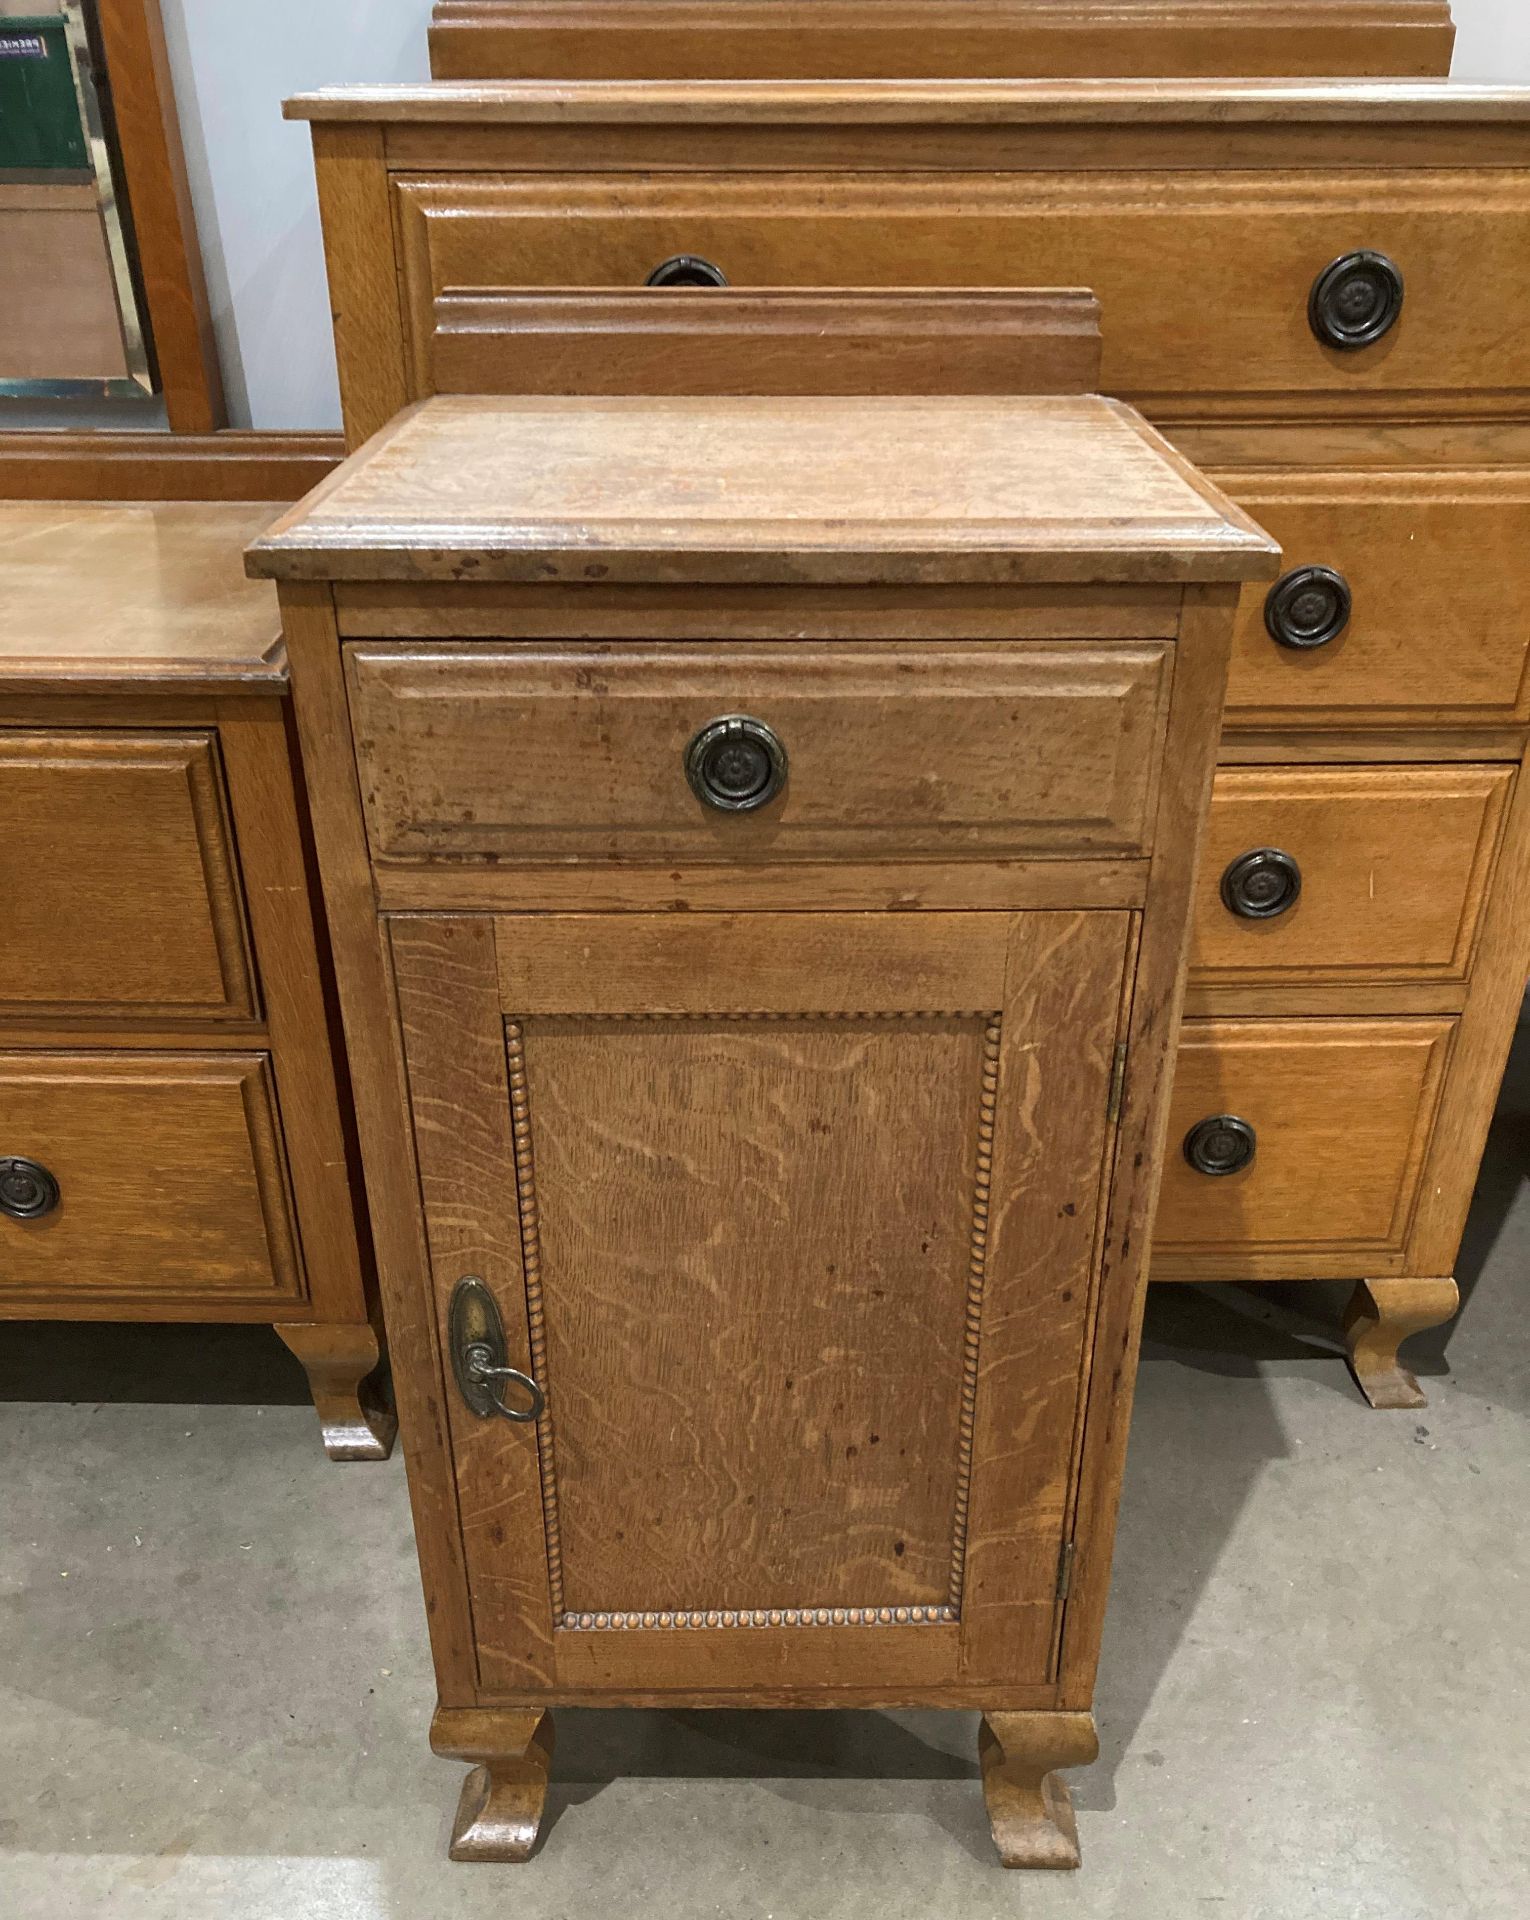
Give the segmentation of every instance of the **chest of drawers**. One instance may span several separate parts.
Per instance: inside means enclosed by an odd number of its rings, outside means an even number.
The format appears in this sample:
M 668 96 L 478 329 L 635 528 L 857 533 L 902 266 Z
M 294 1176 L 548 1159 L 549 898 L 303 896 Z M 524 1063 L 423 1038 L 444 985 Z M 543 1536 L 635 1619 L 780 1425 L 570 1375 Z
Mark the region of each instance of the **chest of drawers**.
M 1522 791 L 1530 507 L 1530 100 L 1524 93 L 1423 83 L 849 81 L 488 83 L 310 97 L 292 110 L 313 119 L 348 422 L 354 440 L 460 372 L 466 356 L 448 340 L 463 302 L 537 289 L 750 288 L 1093 287 L 1104 309 L 1103 389 L 1130 399 L 1282 542 L 1289 569 L 1272 594 L 1246 594 L 1238 615 L 1211 833 L 1221 864 L 1201 878 L 1187 1040 L 1198 1062 L 1175 1103 L 1176 1164 L 1153 1270 L 1160 1279 L 1351 1279 L 1351 1360 L 1374 1405 L 1421 1404 L 1397 1341 L 1454 1310 L 1453 1266 L 1524 981 L 1528 807 Z M 1369 1098 L 1351 1023 L 1420 1064 Z M 1336 1166 L 1366 1165 L 1373 1201 L 1351 1213 L 1334 1206 Z M 1227 1115 L 1244 1150 L 1221 1162 L 1194 1149 L 1196 1130 Z M 1336 1064 L 1348 1099 L 1338 1112 L 1327 1095 Z M 1313 1206 L 1287 1204 L 1305 1180 Z
M 270 519 L 271 504 L 166 499 L 0 502 L 7 607 L 0 653 L 0 900 L 0 1319 L 271 1322 L 307 1368 L 327 1450 L 336 1459 L 385 1458 L 395 1423 L 377 1377 L 381 1358 L 370 1248 L 348 1123 L 349 1095 L 323 958 L 275 597 L 241 575 L 241 546 Z
M 1275 548 L 1124 409 L 1100 400 L 440 398 L 407 412 L 252 549 L 251 566 L 279 579 L 382 1263 L 439 1688 L 436 1749 L 475 1761 L 452 1842 L 456 1858 L 524 1859 L 541 1821 L 554 1705 L 978 1705 L 989 1810 L 1008 1864 L 1076 1865 L 1072 1813 L 1052 1770 L 1093 1757 L 1091 1706 L 1192 885 L 1239 580 L 1274 574 Z

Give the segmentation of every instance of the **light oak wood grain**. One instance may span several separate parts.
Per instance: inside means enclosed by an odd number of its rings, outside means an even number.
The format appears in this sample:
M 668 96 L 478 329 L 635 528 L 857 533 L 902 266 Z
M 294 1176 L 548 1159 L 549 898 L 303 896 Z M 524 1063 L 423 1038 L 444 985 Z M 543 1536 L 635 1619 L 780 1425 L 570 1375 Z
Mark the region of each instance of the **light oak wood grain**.
M 758 0 L 660 0 L 636 7 L 605 0 L 436 0 L 431 27 L 431 70 L 438 79 L 576 78 L 923 77 L 1195 74 L 1442 75 L 1449 71 L 1454 30 L 1445 0 L 1141 0 L 1129 6 L 1088 0 L 943 0 L 934 31 L 929 7 L 904 0 L 815 0 L 810 6 Z
M 1214 78 L 1089 78 L 1052 81 L 985 77 L 956 84 L 941 80 L 766 79 L 696 84 L 681 80 L 550 82 L 531 80 L 348 86 L 302 92 L 283 103 L 286 118 L 324 123 L 512 124 L 575 121 L 595 126 L 688 116 L 694 124 L 916 124 L 944 119 L 958 125 L 1054 125 L 1075 120 L 1099 125 L 1304 124 L 1322 120 L 1359 125 L 1401 120 L 1420 127 L 1462 122 L 1513 123 L 1525 114 L 1522 91 L 1508 85 L 1382 79 Z
M 0 1014 L 33 1019 L 62 1014 L 252 1022 L 258 1015 L 257 990 L 237 872 L 224 772 L 216 736 L 207 730 L 90 732 L 0 729 L 0 808 L 16 827 L 0 839 L 0 894 L 6 901 L 7 932 L 0 954 Z
M 781 860 L 686 912 L 611 883 L 599 911 L 524 910 L 540 883 L 525 850 L 399 868 L 364 839 L 371 758 L 391 751 L 356 671 L 348 704 L 333 580 L 359 587 L 351 665 L 407 662 L 414 689 L 480 668 L 504 685 L 586 649 L 589 669 L 562 689 L 569 713 L 605 697 L 599 675 L 794 665 L 811 692 L 823 661 L 984 679 L 1027 655 L 1013 628 L 1040 616 L 1030 581 L 990 583 L 983 645 L 961 634 L 965 605 L 912 579 L 906 626 L 870 644 L 804 637 L 815 618 L 860 635 L 897 620 L 901 590 L 843 512 L 819 536 L 845 563 L 837 609 L 815 615 L 803 570 L 799 451 L 772 473 L 743 434 L 718 464 L 741 529 L 750 513 L 780 541 L 780 588 L 717 592 L 712 635 L 666 633 L 675 606 L 700 620 L 705 563 L 672 542 L 646 602 L 613 582 L 592 612 L 619 632 L 603 649 L 582 640 L 584 580 L 544 579 L 534 598 L 463 598 L 488 513 L 507 512 L 530 467 L 472 484 L 473 428 L 438 443 L 437 577 L 389 573 L 408 550 L 406 462 L 390 477 L 400 524 L 355 506 L 434 401 L 410 416 L 291 518 L 277 539 L 309 540 L 320 580 L 281 582 L 381 1243 L 442 1706 L 441 1748 L 479 1760 L 457 1827 L 473 1857 L 522 1858 L 534 1839 L 540 1791 L 527 1746 L 549 1702 L 956 1704 L 1084 1718 L 1098 1650 L 1200 831 L 1238 590 L 1217 543 L 1170 565 L 1191 577 L 1174 635 L 1097 633 L 1129 618 L 1121 586 L 1166 580 L 1161 484 L 1237 535 L 1243 575 L 1269 574 L 1274 552 L 1120 409 L 1082 408 L 1076 432 L 1103 445 L 1126 425 L 1154 484 L 1096 483 L 1091 504 L 1110 534 L 1075 578 L 1078 640 L 1029 643 L 1062 663 L 1173 658 L 1166 725 L 1124 732 L 1117 756 L 1144 778 L 1151 864 L 1092 883 L 1082 861 L 974 861 L 960 910 L 907 899 L 853 912 L 829 904 L 858 869 L 824 857 L 802 863 L 794 911 L 772 903 Z M 444 1367 L 442 1309 L 466 1271 L 488 1282 L 506 1319 L 507 1355 L 546 1395 L 535 1423 L 477 1422 Z M 488 725 L 477 753 L 483 796 L 427 810 L 518 823 L 540 784 L 577 803 L 559 767 Z M 648 398 L 646 463 L 599 477 L 611 515 L 646 511 L 667 428 L 702 403 Z M 438 784 L 458 729 L 423 725 L 403 808 Z M 481 640 L 385 642 L 364 628 L 376 610 L 430 636 L 476 620 Z M 942 554 L 969 541 L 976 510 L 970 479 L 939 515 Z M 1045 440 L 1001 399 L 1016 473 Z M 1045 685 L 1015 684 L 996 705 L 1045 709 Z M 1051 867 L 1046 907 L 1005 904 Z M 520 639 L 483 623 L 512 616 L 551 629 Z M 610 749 L 597 733 L 562 754 L 587 765 Z M 1044 548 L 1046 513 L 1003 538 Z M 1141 911 L 1104 904 L 1125 883 Z
M 1216 777 L 1191 951 L 1192 987 L 1259 986 L 1266 988 L 1468 980 L 1515 777 L 1508 766 L 1395 766 L 1221 769 Z M 1255 849 L 1277 849 L 1298 862 L 1301 890 L 1293 905 L 1273 919 L 1240 918 L 1221 897 L 1221 879 L 1231 863 Z
M 337 435 L 227 430 L 208 434 L 89 431 L 72 429 L 68 433 L 0 432 L 0 499 L 93 502 L 254 501 L 290 503 L 312 487 L 337 465 L 344 449 Z
M 1199 1021 L 1187 1023 L 1178 1053 L 1161 1201 L 1154 1230 L 1156 1274 L 1169 1278 L 1355 1277 L 1403 1272 L 1456 1023 L 1444 1017 L 1374 1019 Z M 1232 1114 L 1254 1127 L 1258 1143 L 1253 1163 L 1239 1173 L 1212 1177 L 1192 1169 L 1179 1149 L 1191 1129 L 1204 1118 Z
M 395 180 L 408 330 L 428 340 L 435 297 L 450 287 L 638 287 L 664 259 L 683 252 L 714 262 L 734 288 L 903 287 L 914 261 L 927 287 L 1091 286 L 1103 305 L 1102 387 L 1163 418 L 1211 392 L 1261 397 L 1362 395 L 1374 406 L 1403 395 L 1523 392 L 1530 380 L 1530 345 L 1522 329 L 1499 325 L 1530 293 L 1525 236 L 1530 219 L 1530 105 L 1518 152 L 1472 170 L 1416 163 L 1424 132 L 1409 122 L 1400 98 L 1386 127 L 1393 149 L 1369 163 L 1311 172 L 1313 128 L 1305 127 L 1308 159 L 1249 175 L 1226 160 L 1179 168 L 1150 154 L 1118 168 L 1065 166 L 1025 149 L 1004 157 L 973 151 L 964 174 L 887 170 L 854 148 L 838 172 L 807 159 L 768 174 L 719 161 L 704 177 L 673 169 L 571 165 L 563 176 L 520 169 L 518 178 L 440 170 Z M 1356 245 L 1384 251 L 1403 271 L 1407 296 L 1398 326 L 1377 346 L 1342 354 L 1320 346 L 1308 325 L 1308 295 L 1318 272 Z M 1493 298 L 1462 304 L 1456 291 L 1465 282 L 1494 287 Z
M 428 598 L 399 583 L 337 583 L 334 592 L 339 630 L 346 638 L 619 639 L 791 641 L 813 639 L 1041 640 L 1086 639 L 1141 641 L 1177 635 L 1182 595 L 1174 585 L 929 586 L 719 585 L 600 583 L 437 583 Z
M 1352 1373 L 1370 1405 L 1379 1410 L 1413 1410 L 1428 1404 L 1414 1373 L 1399 1359 L 1399 1345 L 1412 1335 L 1444 1323 L 1456 1314 L 1460 1292 L 1452 1277 L 1438 1279 L 1408 1278 L 1360 1280 L 1345 1313 L 1344 1330 Z
M 1237 728 L 1299 723 L 1308 727 L 1498 725 L 1530 718 L 1525 670 L 1530 656 L 1530 573 L 1523 560 L 1530 543 L 1530 471 L 1495 464 L 1482 469 L 1222 471 L 1217 477 L 1284 547 L 1283 567 L 1323 566 L 1340 572 L 1354 595 L 1350 621 L 1340 637 L 1307 653 L 1276 644 L 1265 626 L 1263 596 L 1250 593 L 1240 610 L 1228 699 L 1228 725 Z
M 11 1316 L 28 1304 L 39 1313 L 58 1297 L 81 1299 L 130 1317 L 157 1308 L 152 1317 L 183 1317 L 211 1297 L 251 1318 L 271 1318 L 283 1303 L 301 1306 L 306 1286 L 295 1240 L 269 1057 L 258 1054 L 7 1053 L 0 1053 L 0 1096 L 6 1156 L 22 1156 L 46 1166 L 62 1190 L 57 1210 L 35 1221 L 0 1220 L 0 1288 Z
M 435 392 L 535 394 L 780 394 L 1089 393 L 1100 384 L 1099 306 L 1087 292 L 975 289 L 959 295 L 921 289 L 882 294 L 845 289 L 811 292 L 775 289 L 739 294 L 715 288 L 699 301 L 692 290 L 652 289 L 539 291 L 447 287 L 434 298 L 428 333 L 411 332 L 412 398 Z
M 321 443 L 89 434 L 31 437 L 51 447 L 0 446 L 0 484 L 24 494 L 74 497 L 0 507 L 11 594 L 0 655 L 0 789 L 16 830 L 0 863 L 8 920 L 0 968 L 0 1042 L 37 1067 L 70 1179 L 60 1211 L 18 1231 L 0 1317 L 115 1320 L 270 1320 L 307 1367 L 326 1449 L 334 1459 L 385 1458 L 391 1440 L 371 1251 L 291 720 L 276 601 L 243 577 L 239 547 L 271 507 L 231 503 L 332 463 Z M 134 504 L 92 498 L 106 484 Z M 19 1095 L 0 1114 L 24 1118 Z M 12 1137 L 0 1154 L 26 1153 Z
M 682 649 L 654 645 L 538 651 L 471 645 L 451 647 L 350 646 L 346 661 L 370 842 L 378 867 L 434 862 L 774 864 L 849 858 L 896 860 L 1090 851 L 1129 856 L 1145 849 L 1151 821 L 1157 741 L 1167 712 L 1170 654 L 1165 646 L 1125 647 Z M 790 758 L 785 792 L 756 814 L 724 815 L 697 800 L 684 774 L 687 745 L 699 731 L 726 713 L 747 713 L 774 730 Z
M 129 503 L 65 501 L 0 502 L 0 559 L 6 581 L 6 618 L 0 626 L 0 695 L 112 686 L 129 693 L 161 682 L 190 691 L 246 688 L 268 693 L 284 684 L 279 612 L 269 587 L 244 576 L 241 549 L 270 522 L 269 505 L 150 499 Z
M 290 579 L 676 581 L 1118 583 L 1257 578 L 1273 574 L 1278 549 L 1127 408 L 1095 396 L 998 399 L 963 397 L 673 398 L 441 396 L 407 409 L 357 457 L 248 548 L 251 572 Z
M 477 1669 L 447 1431 L 447 1380 L 438 1346 L 424 1233 L 418 1205 L 419 1174 L 412 1137 L 391 954 L 377 923 L 352 753 L 336 750 L 350 732 L 332 600 L 326 588 L 288 587 L 282 593 L 283 626 L 294 673 L 296 718 L 355 1103 L 355 1110 L 400 1420 L 406 1438 L 408 1478 L 440 1703 L 445 1707 L 474 1704 Z

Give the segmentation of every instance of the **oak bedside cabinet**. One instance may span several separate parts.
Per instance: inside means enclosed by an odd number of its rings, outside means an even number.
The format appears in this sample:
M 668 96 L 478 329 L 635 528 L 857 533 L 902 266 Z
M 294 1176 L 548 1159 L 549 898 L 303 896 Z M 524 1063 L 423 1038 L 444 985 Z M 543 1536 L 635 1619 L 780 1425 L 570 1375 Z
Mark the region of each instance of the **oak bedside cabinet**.
M 1411 82 L 847 81 L 523 81 L 335 91 L 289 104 L 313 125 L 349 442 L 357 446 L 473 345 L 475 322 L 444 317 L 513 293 L 637 295 L 648 281 L 734 292 L 1045 284 L 1093 288 L 1105 316 L 1101 389 L 1131 402 L 1283 545 L 1289 567 L 1272 592 L 1245 596 L 1238 616 L 1207 863 L 1198 885 L 1187 1016 L 1152 1270 L 1163 1281 L 1343 1279 L 1353 1287 L 1346 1330 L 1355 1377 L 1375 1406 L 1423 1404 L 1398 1344 L 1455 1311 L 1454 1269 L 1530 955 L 1530 280 L 1530 91 Z M 513 391 L 516 357 L 479 371 Z
M 0 630 L 0 1030 L 0 1319 L 271 1322 L 306 1368 L 331 1458 L 385 1458 L 395 1424 L 374 1380 L 381 1357 L 371 1257 L 290 715 L 278 609 L 271 589 L 244 577 L 241 550 L 274 511 L 266 501 L 161 500 L 0 502 L 6 616 Z M 156 460 L 114 446 L 98 460 L 133 477 Z M 74 472 L 81 464 L 53 447 L 37 459 Z
M 457 1859 L 521 1860 L 537 1839 L 557 1705 L 981 1707 L 987 1805 L 1006 1864 L 1076 1865 L 1073 1815 L 1053 1771 L 1094 1757 L 1091 1711 L 1193 879 L 1239 582 L 1275 573 L 1275 546 L 1121 405 L 1096 399 L 441 396 L 408 410 L 251 549 L 252 570 L 278 578 L 380 1253 L 437 1674 L 436 1750 L 473 1761 L 451 1847 Z

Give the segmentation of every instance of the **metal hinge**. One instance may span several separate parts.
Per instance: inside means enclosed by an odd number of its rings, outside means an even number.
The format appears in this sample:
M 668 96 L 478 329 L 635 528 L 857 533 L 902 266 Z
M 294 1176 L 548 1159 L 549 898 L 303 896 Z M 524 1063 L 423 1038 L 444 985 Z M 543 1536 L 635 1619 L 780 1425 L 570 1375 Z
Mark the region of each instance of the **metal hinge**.
M 1063 1543 L 1059 1556 L 1056 1593 L 1058 1600 L 1067 1600 L 1070 1591 L 1075 1551 L 1074 1542 L 1070 1540 Z
M 1107 1107 L 1107 1120 L 1113 1123 L 1119 1120 L 1123 1098 L 1128 1048 L 1124 1040 L 1115 1046 L 1112 1072 Z

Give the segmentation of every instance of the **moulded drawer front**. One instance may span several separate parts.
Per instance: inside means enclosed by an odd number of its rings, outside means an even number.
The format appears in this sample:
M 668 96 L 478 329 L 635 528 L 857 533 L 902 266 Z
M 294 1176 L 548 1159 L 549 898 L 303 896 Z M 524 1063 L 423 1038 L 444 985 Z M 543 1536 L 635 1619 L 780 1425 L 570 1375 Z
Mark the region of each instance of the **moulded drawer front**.
M 1221 391 L 1270 394 L 1522 388 L 1530 384 L 1530 197 L 1524 175 L 1510 170 L 1355 170 L 1290 174 L 1199 171 L 905 175 L 764 174 L 399 178 L 406 290 L 417 340 L 429 340 L 431 298 L 448 287 L 638 285 L 673 256 L 702 256 L 736 286 L 1091 286 L 1106 314 L 1102 391 L 1133 397 Z M 1396 264 L 1406 287 L 1400 320 L 1379 344 L 1348 352 L 1320 344 L 1308 316 L 1315 281 L 1340 255 L 1379 252 Z M 1462 298 L 1462 288 L 1492 288 L 1491 297 Z
M 1371 766 L 1221 769 L 1216 776 L 1199 881 L 1190 964 L 1195 985 L 1286 985 L 1466 981 L 1515 774 L 1508 766 Z
M 1309 647 L 1281 643 L 1271 631 L 1292 635 L 1262 589 L 1244 594 L 1238 612 L 1228 690 L 1228 724 L 1436 725 L 1511 724 L 1530 717 L 1525 676 L 1530 647 L 1530 475 L 1513 469 L 1485 474 L 1219 475 L 1215 476 L 1284 548 L 1285 580 L 1317 568 L 1339 575 L 1350 599 L 1342 631 Z M 1337 606 L 1331 598 L 1316 608 L 1319 622 Z
M 0 1157 L 34 1162 L 57 1184 L 57 1205 L 38 1218 L 0 1217 L 0 1299 L 66 1303 L 71 1312 L 108 1311 L 114 1301 L 136 1313 L 156 1306 L 263 1307 L 305 1292 L 292 1231 L 270 1064 L 265 1055 L 240 1053 L 176 1054 L 121 1051 L 101 1054 L 0 1053 Z
M 1454 1030 L 1454 1020 L 1432 1017 L 1292 1020 L 1191 1020 L 1183 1028 L 1173 1088 L 1164 1175 L 1154 1241 L 1154 1276 L 1235 1279 L 1349 1274 L 1360 1277 L 1403 1255 Z M 1251 1130 L 1252 1159 L 1236 1171 L 1209 1173 L 1192 1165 L 1198 1127 L 1228 1117 Z M 1228 1131 L 1204 1146 L 1226 1162 Z
M 374 859 L 388 865 L 438 860 L 735 862 L 1142 851 L 1149 838 L 1167 698 L 1169 649 L 1159 644 L 775 648 L 615 645 L 551 648 L 353 643 L 346 650 L 361 783 Z M 783 793 L 756 812 L 718 812 L 692 792 L 684 766 L 689 742 L 716 718 L 742 714 L 761 721 L 781 740 L 789 768 Z
M 0 730 L 0 812 L 14 829 L 0 837 L 0 894 L 7 924 L 0 945 L 0 1008 L 19 1016 L 92 1013 L 139 1017 L 249 1018 L 255 1013 L 254 986 L 216 738 L 208 732 Z

